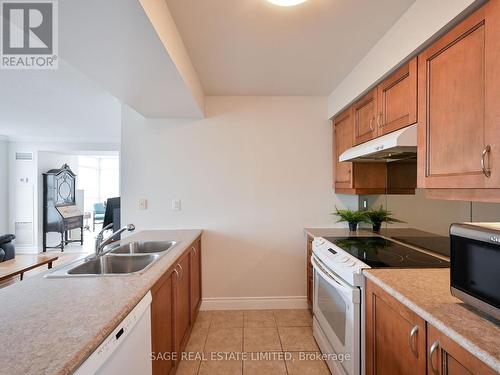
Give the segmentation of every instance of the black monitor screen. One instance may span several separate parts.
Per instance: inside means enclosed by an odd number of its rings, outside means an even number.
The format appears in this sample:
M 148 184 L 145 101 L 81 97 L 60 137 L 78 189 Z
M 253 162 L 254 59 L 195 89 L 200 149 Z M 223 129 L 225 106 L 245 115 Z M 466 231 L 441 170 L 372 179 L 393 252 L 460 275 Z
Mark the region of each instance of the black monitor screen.
M 114 198 L 108 198 L 107 200 L 104 220 L 103 227 L 113 223 L 113 232 L 119 229 L 121 225 L 120 220 L 120 197 L 116 197 Z

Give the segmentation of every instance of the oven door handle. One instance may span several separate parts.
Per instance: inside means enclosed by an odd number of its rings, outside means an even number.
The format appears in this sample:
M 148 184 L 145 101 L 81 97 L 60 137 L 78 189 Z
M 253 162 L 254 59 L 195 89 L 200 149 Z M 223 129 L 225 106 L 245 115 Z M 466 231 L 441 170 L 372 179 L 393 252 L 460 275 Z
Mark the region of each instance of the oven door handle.
M 334 274 L 324 269 L 321 265 L 319 260 L 313 255 L 311 258 L 313 265 L 314 270 L 324 279 L 337 290 L 347 297 L 351 302 L 356 303 L 360 303 L 359 289 L 351 286 Z

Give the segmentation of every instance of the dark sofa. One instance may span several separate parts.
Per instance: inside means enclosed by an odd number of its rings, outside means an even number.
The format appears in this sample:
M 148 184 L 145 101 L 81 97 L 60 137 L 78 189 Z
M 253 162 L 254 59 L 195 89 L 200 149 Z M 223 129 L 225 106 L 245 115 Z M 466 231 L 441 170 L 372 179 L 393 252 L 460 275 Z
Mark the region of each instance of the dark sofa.
M 13 241 L 15 238 L 15 236 L 11 234 L 8 234 L 0 236 L 0 262 L 7 261 L 15 258 L 15 245 Z

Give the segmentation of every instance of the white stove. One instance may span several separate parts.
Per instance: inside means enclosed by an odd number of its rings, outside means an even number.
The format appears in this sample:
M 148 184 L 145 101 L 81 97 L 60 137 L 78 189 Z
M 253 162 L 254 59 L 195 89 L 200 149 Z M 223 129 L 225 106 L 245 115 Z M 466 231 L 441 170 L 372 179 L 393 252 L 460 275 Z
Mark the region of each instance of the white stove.
M 363 286 L 362 268 L 371 268 L 358 259 L 339 247 L 321 237 L 318 237 L 313 240 L 313 255 L 330 270 L 332 270 L 344 280 L 352 286 Z
M 381 236 L 370 236 L 368 237 L 331 237 L 324 238 L 318 237 L 313 240 L 313 251 L 311 259 L 314 274 L 313 279 L 314 286 L 313 291 L 313 332 L 323 354 L 328 356 L 327 364 L 333 374 L 346 375 L 355 375 L 364 374 L 364 282 L 363 269 L 376 268 L 422 268 L 449 267 L 449 263 L 445 260 Z

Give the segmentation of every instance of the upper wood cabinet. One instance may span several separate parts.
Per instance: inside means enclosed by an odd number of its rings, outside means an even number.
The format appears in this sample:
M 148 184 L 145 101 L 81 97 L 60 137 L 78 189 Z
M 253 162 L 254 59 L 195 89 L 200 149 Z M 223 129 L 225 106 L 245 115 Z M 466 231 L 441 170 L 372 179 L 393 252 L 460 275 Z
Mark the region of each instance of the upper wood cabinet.
M 417 122 L 417 59 L 416 57 L 397 70 L 377 86 L 352 105 L 354 133 L 354 144 L 357 145 L 368 141 L 377 137 L 413 124 Z
M 417 122 L 417 57 L 413 59 L 400 68 L 388 78 L 378 85 L 378 104 L 377 131 L 377 137 L 413 124 Z
M 339 158 L 342 153 L 353 146 L 353 120 L 352 111 L 350 108 L 334 118 L 333 127 L 333 135 L 334 151 L 333 155 L 334 179 L 334 186 L 336 189 L 347 188 L 352 188 L 352 163 L 348 162 L 339 162 Z
M 368 281 L 366 285 L 365 325 L 366 333 L 366 375 L 402 375 L 411 374 L 417 375 L 426 373 L 426 328 L 425 321 L 400 303 L 376 285 Z
M 377 129 L 376 122 L 378 114 L 378 107 L 377 102 L 378 92 L 376 88 L 375 88 L 353 104 L 352 109 L 354 125 L 354 144 L 357 145 L 373 139 L 377 136 Z
M 500 63 L 500 5 L 498 1 L 490 1 L 447 33 L 430 47 L 418 56 L 418 109 L 419 126 L 418 145 L 418 186 L 422 188 L 473 189 L 500 188 Z
M 353 117 L 354 109 L 351 107 L 336 117 L 333 122 L 333 140 L 334 144 L 333 161 L 333 171 L 335 192 L 339 194 L 384 194 L 386 190 L 386 168 L 385 164 L 379 163 L 361 163 L 339 162 L 339 158 L 342 153 L 353 146 Z

